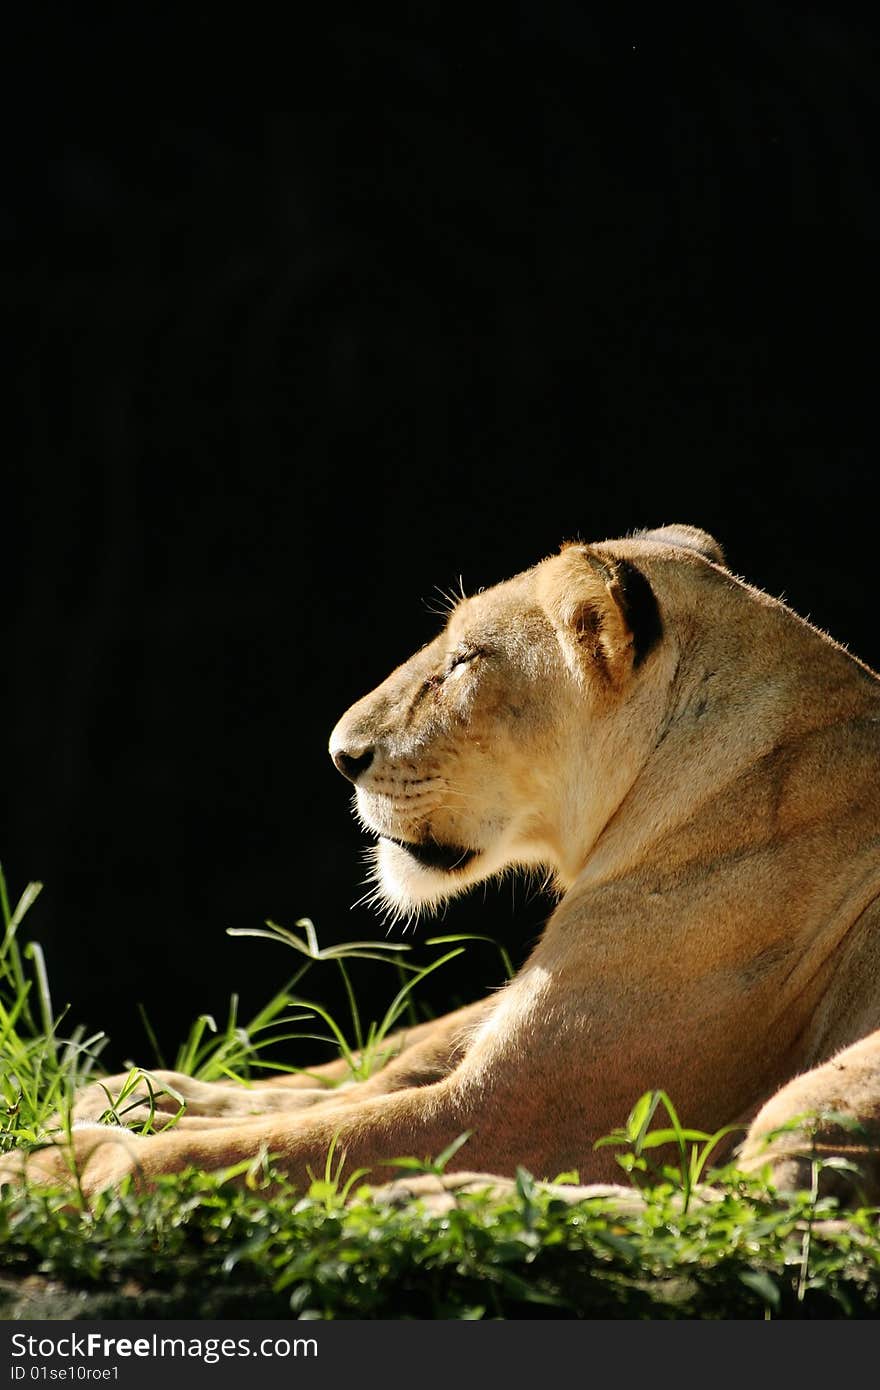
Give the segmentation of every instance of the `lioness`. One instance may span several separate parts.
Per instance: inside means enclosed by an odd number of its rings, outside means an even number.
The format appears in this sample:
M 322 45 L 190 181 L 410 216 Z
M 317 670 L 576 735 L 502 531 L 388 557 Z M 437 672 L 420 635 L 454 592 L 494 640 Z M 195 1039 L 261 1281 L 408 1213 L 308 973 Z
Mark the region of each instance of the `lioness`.
M 332 1140 L 377 1181 L 392 1176 L 387 1159 L 437 1154 L 466 1130 L 472 1133 L 449 1167 L 510 1176 L 520 1164 L 542 1179 L 575 1168 L 591 1184 L 618 1174 L 612 1153 L 593 1143 L 621 1123 L 640 1093 L 662 1086 L 674 1099 L 685 1123 L 712 1130 L 731 1123 L 748 1129 L 739 1162 L 749 1168 L 771 1161 L 780 1186 L 806 1184 L 813 1152 L 851 1154 L 862 1167 L 860 1196 L 880 1198 L 880 858 L 880 679 L 828 637 L 727 570 L 718 542 L 695 528 L 678 525 L 591 545 L 571 544 L 525 573 L 456 605 L 442 633 L 345 714 L 329 741 L 333 762 L 356 788 L 358 815 L 378 840 L 374 869 L 381 900 L 395 912 L 419 913 L 512 866 L 543 866 L 552 873 L 560 899 L 535 950 L 513 981 L 490 997 L 396 1036 L 394 1059 L 368 1081 L 330 1091 L 303 1076 L 283 1077 L 247 1088 L 161 1073 L 188 1098 L 187 1114 L 176 1128 L 144 1139 L 90 1124 L 106 1106 L 106 1093 L 93 1086 L 82 1094 L 74 1140 L 87 1191 L 137 1172 L 145 1179 L 192 1164 L 213 1170 L 268 1150 L 295 1182 L 321 1167 Z M 30 1162 L 30 1178 L 65 1172 L 64 1155 L 48 1149 Z M 764 1137 L 804 1113 L 821 1117 L 766 1144 Z M 342 1062 L 317 1069 L 330 1082 L 346 1074 Z

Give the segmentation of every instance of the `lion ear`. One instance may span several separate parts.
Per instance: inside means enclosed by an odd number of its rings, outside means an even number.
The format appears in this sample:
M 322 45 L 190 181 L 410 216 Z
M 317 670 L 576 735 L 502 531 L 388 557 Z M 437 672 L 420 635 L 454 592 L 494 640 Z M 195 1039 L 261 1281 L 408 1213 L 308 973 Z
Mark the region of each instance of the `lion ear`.
M 721 566 L 726 566 L 726 558 L 722 547 L 718 541 L 708 533 L 698 528 L 685 524 L 672 524 L 659 528 L 640 531 L 634 534 L 633 539 L 656 542 L 661 544 L 689 549 L 698 553 L 711 562 Z
M 662 636 L 662 622 L 656 597 L 645 575 L 630 561 L 600 556 L 585 546 L 573 545 L 564 548 L 561 554 L 546 562 L 539 579 L 539 598 L 570 656 L 579 664 L 589 666 L 614 686 L 620 686 L 635 667 L 639 666 Z

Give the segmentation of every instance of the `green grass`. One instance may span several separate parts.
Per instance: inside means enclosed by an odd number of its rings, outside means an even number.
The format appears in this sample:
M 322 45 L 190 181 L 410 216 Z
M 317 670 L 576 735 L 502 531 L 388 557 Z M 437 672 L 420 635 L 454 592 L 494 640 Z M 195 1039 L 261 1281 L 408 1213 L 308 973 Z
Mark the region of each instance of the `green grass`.
M 296 1191 L 263 1159 L 224 1174 L 185 1173 L 161 1179 L 150 1192 L 135 1192 L 130 1182 L 91 1199 L 39 1188 L 6 1190 L 0 1198 L 0 1316 L 275 1316 L 331 1318 L 747 1318 L 871 1317 L 880 1314 L 880 1238 L 875 1210 L 840 1214 L 831 1199 L 818 1197 L 818 1162 L 812 1190 L 782 1198 L 761 1178 L 709 1168 L 717 1136 L 682 1128 L 670 1097 L 655 1091 L 642 1098 L 621 1128 L 604 1141 L 619 1147 L 622 1171 L 641 1184 L 643 1200 L 626 1205 L 595 1199 L 569 1206 L 520 1171 L 513 1191 L 503 1197 L 465 1193 L 440 1216 L 420 1204 L 393 1206 L 377 1201 L 356 1173 L 343 1181 L 332 1155 L 307 1192 Z M 272 924 L 253 933 L 286 943 L 296 962 L 289 981 L 255 1018 L 242 1022 L 234 999 L 223 1025 L 202 1014 L 172 1061 L 176 1068 L 208 1079 L 249 1077 L 281 1069 L 271 1050 L 315 1037 L 332 1042 L 357 1077 L 382 1064 L 386 1035 L 403 1016 L 413 1017 L 418 982 L 468 945 L 465 938 L 434 938 L 427 948 L 442 954 L 417 965 L 401 947 L 363 942 L 321 950 L 312 923 L 302 922 L 297 933 Z M 105 1035 L 66 1027 L 66 1014 L 54 1015 L 42 952 L 20 940 L 23 920 L 39 889 L 32 884 L 12 910 L 0 875 L 4 931 L 0 953 L 0 1147 L 33 1146 L 67 1123 L 72 1095 L 85 1080 L 100 1077 Z M 376 1023 L 361 1017 L 353 976 L 363 956 L 389 966 L 389 1005 Z M 341 973 L 348 1015 L 340 1020 L 298 992 L 306 973 Z M 128 1096 L 145 1073 L 134 1067 L 120 1093 L 108 1095 L 107 1119 L 126 1122 Z M 426 1163 L 403 1155 L 402 1170 L 441 1171 L 450 1153 Z M 155 1111 L 138 1128 L 160 1128 L 177 1119 Z

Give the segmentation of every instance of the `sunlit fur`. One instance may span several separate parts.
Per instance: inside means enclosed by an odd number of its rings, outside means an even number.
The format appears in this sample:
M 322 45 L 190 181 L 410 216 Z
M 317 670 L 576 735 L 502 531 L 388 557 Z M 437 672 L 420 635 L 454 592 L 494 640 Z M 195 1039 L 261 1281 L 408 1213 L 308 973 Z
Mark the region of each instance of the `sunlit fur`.
M 477 882 L 521 869 L 549 875 L 560 898 L 529 958 L 508 984 L 451 1013 L 394 1033 L 383 1066 L 355 1085 L 346 1058 L 248 1088 L 162 1073 L 175 1119 L 180 1095 L 188 1108 L 172 1129 L 144 1139 L 85 1127 L 71 1136 L 85 1191 L 195 1166 L 219 1169 L 270 1152 L 279 1168 L 303 1186 L 324 1166 L 331 1146 L 374 1180 L 395 1175 L 395 1157 L 438 1155 L 465 1132 L 470 1138 L 448 1167 L 513 1177 L 521 1165 L 540 1179 L 577 1168 L 584 1182 L 606 1182 L 619 1174 L 612 1150 L 595 1142 L 623 1123 L 640 1094 L 662 1086 L 689 1127 L 748 1129 L 739 1162 L 760 1169 L 768 1160 L 780 1185 L 810 1185 L 820 1154 L 823 1175 L 880 1204 L 880 679 L 827 637 L 726 570 L 718 543 L 693 528 L 678 526 L 614 541 L 572 546 L 504 584 L 456 602 L 441 633 L 340 719 L 330 744 L 338 769 L 356 783 L 357 815 L 375 837 L 369 892 L 392 922 L 434 910 Z M 96 1120 L 126 1076 L 90 1087 L 76 1100 L 75 1121 Z M 68 1155 L 44 1149 L 30 1158 L 29 1177 L 69 1180 Z M 16 1155 L 0 1159 L 0 1178 L 22 1171 Z M 142 1116 L 152 1115 L 153 1097 L 142 1090 L 135 1099 Z M 810 1112 L 821 1117 L 801 1135 L 795 1120 Z

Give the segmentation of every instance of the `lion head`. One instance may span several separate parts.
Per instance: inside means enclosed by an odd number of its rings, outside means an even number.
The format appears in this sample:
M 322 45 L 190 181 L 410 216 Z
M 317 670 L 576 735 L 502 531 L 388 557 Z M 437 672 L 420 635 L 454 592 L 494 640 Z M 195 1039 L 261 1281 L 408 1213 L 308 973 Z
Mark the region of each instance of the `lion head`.
M 357 812 L 364 826 L 378 837 L 374 874 L 379 899 L 395 912 L 415 913 L 512 867 L 545 868 L 560 889 L 567 888 L 637 774 L 659 719 L 657 689 L 668 675 L 662 607 L 639 558 L 661 552 L 707 566 L 723 562 L 719 546 L 703 532 L 679 525 L 616 543 L 566 545 L 561 552 L 508 581 L 456 603 L 442 632 L 347 712 L 332 731 L 329 750 L 337 768 L 355 785 Z

